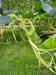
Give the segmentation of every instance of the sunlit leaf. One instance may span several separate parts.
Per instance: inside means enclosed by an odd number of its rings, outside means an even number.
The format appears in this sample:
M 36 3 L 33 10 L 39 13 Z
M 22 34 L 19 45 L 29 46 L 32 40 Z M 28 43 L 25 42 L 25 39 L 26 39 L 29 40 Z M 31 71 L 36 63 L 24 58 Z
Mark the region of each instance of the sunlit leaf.
M 56 48 L 56 35 L 54 35 L 52 36 L 45 41 L 43 42 L 41 46 L 44 48 L 53 49 L 51 48 Z

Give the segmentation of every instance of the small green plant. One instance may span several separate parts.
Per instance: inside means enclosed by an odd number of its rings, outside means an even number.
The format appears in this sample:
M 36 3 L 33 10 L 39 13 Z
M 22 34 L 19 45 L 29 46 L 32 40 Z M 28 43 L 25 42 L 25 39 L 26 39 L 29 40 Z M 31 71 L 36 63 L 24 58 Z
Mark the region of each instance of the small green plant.
M 51 49 L 46 49 L 48 48 L 45 49 L 40 47 L 41 43 L 41 40 L 37 34 L 36 34 L 34 26 L 31 20 L 27 19 L 25 19 L 20 16 L 20 18 L 19 18 L 15 15 L 11 14 L 10 16 L 11 16 L 20 22 L 19 24 L 20 28 L 21 26 L 25 32 L 26 35 L 31 46 L 34 52 L 36 57 L 39 61 L 39 66 L 41 66 L 41 64 L 48 68 L 50 71 L 56 74 L 56 65 L 53 57 L 51 53 L 49 53 L 56 50 L 56 47 L 52 49 L 52 46 Z M 44 55 L 46 53 L 50 56 L 50 60 L 48 61 L 44 60 L 42 57 L 43 53 Z M 25 25 L 30 25 L 30 27 L 29 27 Z M 53 38 L 52 37 L 52 39 L 53 39 Z M 55 39 L 56 41 L 56 38 Z M 51 41 L 50 42 L 51 44 Z M 48 43 L 49 43 L 49 42 L 48 41 Z
M 25 20 L 24 20 L 21 18 L 21 21 L 24 28 L 24 31 L 25 31 L 26 35 L 27 35 L 29 42 L 31 45 L 35 54 L 37 59 L 39 60 L 39 66 L 41 64 L 47 67 L 48 69 L 50 69 L 53 73 L 56 73 L 55 71 L 56 71 L 55 62 L 54 62 L 54 59 L 53 56 L 49 53 L 49 51 L 53 51 L 56 50 L 56 48 L 55 49 L 50 49 L 48 50 L 47 49 L 45 50 L 45 49 L 43 49 L 38 46 L 39 45 L 41 44 L 39 36 L 36 34 L 35 29 L 32 23 L 29 19 L 28 22 L 30 23 L 31 26 L 30 26 L 30 30 L 27 30 L 24 25 L 25 25 Z M 41 54 L 44 54 L 45 52 L 46 51 L 46 53 L 50 55 L 50 58 L 51 59 L 50 62 L 45 61 L 41 56 Z M 53 70 L 54 67 L 54 70 Z M 30 33 L 30 32 L 32 32 Z M 46 50 L 47 50 L 47 51 Z
M 20 30 L 20 31 L 19 31 L 23 40 L 25 41 L 25 39 L 22 33 L 21 32 L 21 28 L 24 32 L 25 35 L 26 33 L 26 36 L 35 54 L 35 55 L 39 62 L 39 66 L 43 65 L 43 66 L 47 67 L 50 71 L 56 74 L 56 65 L 53 55 L 51 53 L 56 50 L 56 43 L 55 42 L 56 38 L 53 37 L 49 38 L 46 42 L 45 40 L 42 44 L 42 41 L 38 35 L 37 34 L 35 30 L 35 28 L 31 20 L 27 18 L 24 18 L 20 15 L 19 19 L 15 14 L 10 14 L 9 16 L 15 20 L 16 23 L 18 21 L 18 26 L 19 26 L 18 30 Z M 14 33 L 14 28 L 15 30 L 14 25 L 15 23 L 13 22 L 8 25 L 8 27 L 9 25 L 11 29 L 9 30 L 12 32 L 15 42 L 17 42 L 17 39 Z M 45 55 L 46 53 L 48 57 L 49 54 L 49 60 L 48 61 L 43 58 L 42 59 L 42 55 Z M 50 49 L 49 46 L 50 44 L 51 46 L 50 42 L 51 44 L 52 42 L 52 47 L 50 46 Z M 44 46 L 46 46 L 47 44 L 47 48 L 44 48 Z M 51 40 L 52 40 L 52 41 L 51 42 Z M 54 46 L 54 44 L 55 44 L 55 45 Z

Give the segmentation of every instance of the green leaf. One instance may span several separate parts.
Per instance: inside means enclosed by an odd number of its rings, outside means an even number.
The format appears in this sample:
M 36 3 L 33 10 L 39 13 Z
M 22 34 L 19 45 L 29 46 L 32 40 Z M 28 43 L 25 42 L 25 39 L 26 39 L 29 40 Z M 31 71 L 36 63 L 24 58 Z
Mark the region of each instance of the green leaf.
M 43 48 L 51 49 L 56 48 L 56 35 L 54 35 L 52 36 L 42 43 L 41 46 Z

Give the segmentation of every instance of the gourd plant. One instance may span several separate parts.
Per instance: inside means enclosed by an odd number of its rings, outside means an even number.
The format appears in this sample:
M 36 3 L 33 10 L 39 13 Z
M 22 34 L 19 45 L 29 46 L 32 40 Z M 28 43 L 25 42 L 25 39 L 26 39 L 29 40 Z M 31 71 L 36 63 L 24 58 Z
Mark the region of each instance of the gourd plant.
M 22 18 L 22 16 L 19 17 L 19 18 L 15 15 L 14 14 L 10 14 L 11 17 L 14 18 L 19 21 L 19 27 L 23 28 L 23 30 L 24 30 L 29 42 L 31 46 L 33 51 L 34 51 L 35 55 L 39 62 L 39 66 L 44 65 L 46 67 L 52 72 L 56 74 L 56 65 L 53 55 L 50 53 L 56 50 L 56 41 L 55 43 L 56 38 L 54 37 L 49 38 L 46 42 L 45 40 L 42 44 L 41 40 L 37 34 L 36 34 L 34 25 L 33 25 L 32 21 L 28 19 Z M 43 59 L 42 56 L 42 55 L 46 54 L 50 56 L 50 60 L 48 60 L 48 61 Z M 51 46 L 49 47 L 48 45 L 51 45 L 50 43 L 52 43 L 52 44 L 52 48 Z M 46 45 L 47 43 L 47 48 L 46 49 Z M 55 44 L 55 48 L 54 45 L 53 44 Z M 45 45 L 45 49 L 44 47 Z M 28 26 L 29 25 L 31 26 Z M 51 40 L 52 40 L 52 41 L 51 42 Z

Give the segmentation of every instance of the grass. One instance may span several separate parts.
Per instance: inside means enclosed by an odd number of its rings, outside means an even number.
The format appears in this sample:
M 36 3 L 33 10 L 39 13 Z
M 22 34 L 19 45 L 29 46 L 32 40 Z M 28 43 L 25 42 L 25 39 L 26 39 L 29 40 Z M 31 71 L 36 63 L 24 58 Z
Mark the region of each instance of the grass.
M 52 73 L 47 69 L 43 67 L 44 68 L 39 68 L 37 59 L 36 58 L 32 49 L 28 43 L 18 42 L 20 43 L 14 44 L 9 44 L 11 45 L 5 44 L 0 44 L 0 75 L 55 75 Z

